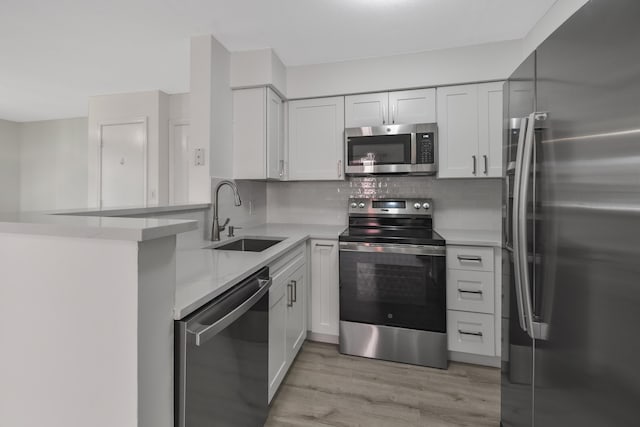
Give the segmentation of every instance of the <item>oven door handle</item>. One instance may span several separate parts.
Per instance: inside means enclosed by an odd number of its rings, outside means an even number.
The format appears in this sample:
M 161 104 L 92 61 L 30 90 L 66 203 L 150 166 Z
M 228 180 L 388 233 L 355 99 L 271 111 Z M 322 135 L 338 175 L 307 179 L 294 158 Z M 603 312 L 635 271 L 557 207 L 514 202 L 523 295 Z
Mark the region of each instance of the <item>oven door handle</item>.
M 364 243 L 360 242 L 356 243 L 348 242 L 339 242 L 339 250 L 342 252 L 355 252 L 378 253 L 391 253 L 413 255 L 444 256 L 446 255 L 445 246 L 431 245 L 416 245 L 396 244 L 374 243 Z

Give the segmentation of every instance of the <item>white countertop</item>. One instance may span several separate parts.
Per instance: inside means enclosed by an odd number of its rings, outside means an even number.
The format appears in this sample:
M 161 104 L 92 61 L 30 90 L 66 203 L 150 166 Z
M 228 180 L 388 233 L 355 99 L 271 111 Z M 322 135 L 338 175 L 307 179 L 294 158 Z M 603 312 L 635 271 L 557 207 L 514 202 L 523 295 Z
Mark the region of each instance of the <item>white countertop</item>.
M 337 240 L 338 236 L 347 226 L 291 224 L 264 224 L 264 225 L 238 230 L 236 237 L 265 237 L 284 238 L 285 240 L 261 252 L 243 252 L 202 249 L 217 243 L 205 240 L 191 244 L 187 247 L 178 248 L 176 256 L 176 296 L 174 318 L 181 319 L 229 289 L 244 279 L 272 262 L 309 238 Z
M 502 246 L 502 236 L 500 231 L 473 230 L 467 229 L 455 229 L 437 228 L 436 226 L 435 231 L 445 239 L 447 245 L 470 245 L 500 247 Z
M 128 215 L 138 215 L 158 213 L 177 212 L 209 208 L 209 204 L 200 203 L 198 204 L 168 205 L 159 206 L 97 209 L 80 209 L 60 211 L 36 212 L 18 212 L 0 213 L 0 233 L 29 234 L 100 239 L 144 241 L 168 236 L 197 229 L 197 221 L 150 218 L 124 218 L 115 216 Z

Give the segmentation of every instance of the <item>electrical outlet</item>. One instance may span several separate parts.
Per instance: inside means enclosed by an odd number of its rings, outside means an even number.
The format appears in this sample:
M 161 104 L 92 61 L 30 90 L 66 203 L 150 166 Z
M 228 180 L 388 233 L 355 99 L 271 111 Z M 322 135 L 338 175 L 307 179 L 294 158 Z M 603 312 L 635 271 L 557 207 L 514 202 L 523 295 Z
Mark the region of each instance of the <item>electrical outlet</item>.
M 249 200 L 249 214 L 250 216 L 253 215 L 253 200 Z
M 205 159 L 204 154 L 205 156 L 204 149 L 202 148 L 198 148 L 194 150 L 195 154 L 195 166 L 203 166 L 205 163 Z

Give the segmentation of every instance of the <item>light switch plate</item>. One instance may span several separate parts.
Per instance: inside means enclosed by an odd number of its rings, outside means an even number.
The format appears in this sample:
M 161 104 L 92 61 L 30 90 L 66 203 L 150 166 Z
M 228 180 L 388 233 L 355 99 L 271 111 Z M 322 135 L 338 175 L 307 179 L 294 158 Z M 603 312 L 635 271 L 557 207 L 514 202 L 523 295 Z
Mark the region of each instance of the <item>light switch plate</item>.
M 202 166 L 205 164 L 204 149 L 202 148 L 198 148 L 194 150 L 195 152 L 195 166 Z

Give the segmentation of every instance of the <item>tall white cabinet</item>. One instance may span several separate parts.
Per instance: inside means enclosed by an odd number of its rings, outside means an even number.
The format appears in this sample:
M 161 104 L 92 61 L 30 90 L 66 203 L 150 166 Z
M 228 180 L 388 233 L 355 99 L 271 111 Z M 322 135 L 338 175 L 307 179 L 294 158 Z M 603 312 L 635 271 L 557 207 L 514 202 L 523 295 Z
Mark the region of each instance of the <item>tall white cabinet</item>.
M 338 254 L 338 242 L 334 240 L 320 240 L 312 239 L 311 244 L 311 281 L 310 304 L 310 330 L 318 339 L 331 341 L 334 337 L 336 342 L 339 334 L 339 283 Z
M 375 93 L 355 95 L 345 97 L 345 127 L 381 126 L 387 124 L 398 124 L 431 123 L 436 122 L 436 89 L 419 89 L 413 90 Z
M 437 88 L 437 109 L 439 136 L 439 167 L 438 178 L 502 177 L 502 82 L 455 86 Z
M 344 180 L 344 147 L 343 143 L 344 133 L 344 97 L 324 98 L 289 101 L 289 127 L 288 142 L 289 162 L 288 179 L 293 180 Z

